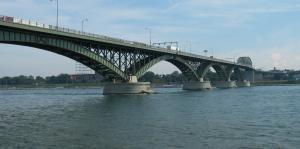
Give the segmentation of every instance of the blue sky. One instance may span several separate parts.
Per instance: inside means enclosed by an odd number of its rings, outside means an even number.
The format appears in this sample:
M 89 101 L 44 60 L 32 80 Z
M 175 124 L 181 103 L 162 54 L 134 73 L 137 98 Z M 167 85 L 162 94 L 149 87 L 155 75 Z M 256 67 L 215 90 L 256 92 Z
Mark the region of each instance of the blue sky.
M 224 58 L 237 58 L 240 56 L 250 56 L 252 59 L 256 68 L 266 69 L 272 69 L 274 66 L 281 69 L 286 68 L 300 70 L 300 30 L 298 29 L 300 25 L 300 1 L 298 0 L 226 0 L 128 0 L 124 1 L 118 0 L 59 0 L 60 4 L 60 14 L 59 21 L 61 26 L 77 29 L 81 29 L 81 21 L 84 17 L 90 19 L 85 25 L 85 31 L 131 40 L 144 42 L 148 42 L 148 35 L 144 28 L 149 27 L 153 29 L 153 41 L 179 41 L 181 50 L 189 52 L 188 43 L 192 42 L 192 52 L 204 55 L 203 50 L 209 50 L 209 56 L 213 53 L 215 57 Z M 67 58 L 41 50 L 30 48 L 2 44 L 0 47 L 0 76 L 14 76 L 22 74 L 31 75 L 53 75 L 61 73 L 74 73 L 75 69 L 75 62 Z M 56 18 L 56 4 L 47 0 L 1 0 L 0 11 L 0 15 L 14 16 L 18 18 L 28 19 L 50 24 L 55 24 Z M 158 73 L 168 73 L 177 69 L 175 67 L 165 62 L 153 66 L 152 70 Z

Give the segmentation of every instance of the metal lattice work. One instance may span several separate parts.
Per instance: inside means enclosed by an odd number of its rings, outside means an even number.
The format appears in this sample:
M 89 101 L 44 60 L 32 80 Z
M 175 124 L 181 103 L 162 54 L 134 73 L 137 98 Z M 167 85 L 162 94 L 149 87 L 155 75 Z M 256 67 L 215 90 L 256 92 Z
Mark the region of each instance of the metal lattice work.
M 94 74 L 95 72 L 91 69 L 88 67 L 78 62 L 75 62 L 75 74 L 78 75 L 90 74 Z
M 147 59 L 145 61 L 146 63 L 141 64 L 137 65 L 140 67 L 137 67 L 138 69 L 137 73 L 135 73 L 135 76 L 140 77 L 149 69 L 156 64 L 162 61 L 167 61 L 171 63 L 181 70 L 184 75 L 186 76 L 187 80 L 199 80 L 199 79 L 198 75 L 193 67 L 189 64 L 187 60 L 182 59 L 182 58 L 175 55 L 165 55 L 161 56 L 151 56 Z
M 237 63 L 240 64 L 247 65 L 252 67 L 252 61 L 250 57 L 240 57 L 239 59 L 238 57 Z

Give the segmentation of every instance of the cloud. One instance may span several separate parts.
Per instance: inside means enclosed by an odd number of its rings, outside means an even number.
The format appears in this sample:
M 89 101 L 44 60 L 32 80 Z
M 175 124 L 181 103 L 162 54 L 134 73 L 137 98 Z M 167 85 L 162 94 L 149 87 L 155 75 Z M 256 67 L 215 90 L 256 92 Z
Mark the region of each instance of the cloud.
M 289 45 L 284 45 L 280 46 L 270 47 L 247 49 L 239 49 L 233 50 L 225 54 L 221 53 L 220 53 L 216 56 L 219 57 L 223 59 L 230 58 L 234 58 L 236 61 L 238 57 L 246 56 L 250 56 L 254 64 L 254 67 L 257 69 L 269 70 L 274 68 L 275 67 L 279 69 L 294 69 L 299 70 L 300 68 L 300 59 L 298 55 L 300 55 L 300 51 L 298 49 L 300 48 L 300 44 L 292 43 L 287 44 Z
M 271 56 L 274 67 L 279 67 L 282 60 L 282 57 L 280 53 L 272 53 Z

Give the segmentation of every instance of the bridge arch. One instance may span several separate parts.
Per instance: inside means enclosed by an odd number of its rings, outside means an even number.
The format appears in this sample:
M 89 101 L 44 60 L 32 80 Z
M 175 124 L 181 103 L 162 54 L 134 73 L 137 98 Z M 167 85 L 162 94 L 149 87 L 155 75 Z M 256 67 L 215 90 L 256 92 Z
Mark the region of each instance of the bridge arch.
M 225 67 L 219 64 L 211 63 L 203 63 L 199 66 L 198 71 L 199 75 L 201 78 L 205 78 L 210 69 L 213 68 L 218 76 L 218 78 L 224 81 L 229 79 L 231 74 L 231 73 L 228 72 Z
M 164 56 L 159 56 L 149 61 L 144 65 L 142 67 L 138 68 L 137 73 L 136 71 L 135 75 L 138 78 L 142 77 L 146 71 L 150 69 L 153 66 L 162 61 L 166 61 L 172 64 L 178 68 L 189 81 L 198 81 L 199 79 L 199 77 L 197 73 L 187 61 L 181 58 L 174 55 L 162 55 Z
M 13 31 L 13 30 L 9 31 L 5 31 L 1 30 L 0 33 L 0 43 L 7 44 L 31 47 L 55 53 L 69 58 L 84 64 L 94 70 L 101 75 L 109 79 L 113 80 L 111 79 L 127 80 L 128 76 L 121 70 L 109 61 L 93 52 L 87 49 L 83 46 L 78 43 L 71 41 L 67 39 L 63 39 L 58 37 L 43 36 L 42 34 L 38 34 L 22 32 Z

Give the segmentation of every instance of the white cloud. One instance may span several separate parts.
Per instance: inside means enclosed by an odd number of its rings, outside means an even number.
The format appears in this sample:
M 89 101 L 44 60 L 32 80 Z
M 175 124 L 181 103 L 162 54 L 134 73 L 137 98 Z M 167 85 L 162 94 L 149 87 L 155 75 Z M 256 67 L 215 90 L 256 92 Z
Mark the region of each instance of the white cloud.
M 280 53 L 273 53 L 272 52 L 271 57 L 274 67 L 280 67 L 280 64 L 282 64 L 282 57 Z
M 221 53 L 218 54 L 218 57 L 223 58 L 234 58 L 236 61 L 238 57 L 246 56 L 250 56 L 254 64 L 254 67 L 257 69 L 269 70 L 274 68 L 275 67 L 279 69 L 292 69 L 299 70 L 300 68 L 300 52 L 298 49 L 300 48 L 300 44 L 290 43 L 290 45 L 286 45 L 275 47 L 256 48 L 252 49 L 245 49 L 233 50 L 225 54 Z

